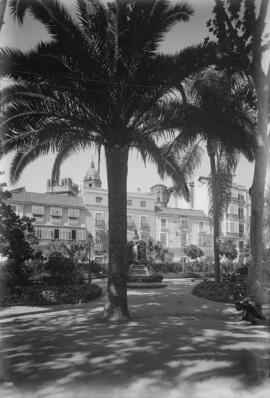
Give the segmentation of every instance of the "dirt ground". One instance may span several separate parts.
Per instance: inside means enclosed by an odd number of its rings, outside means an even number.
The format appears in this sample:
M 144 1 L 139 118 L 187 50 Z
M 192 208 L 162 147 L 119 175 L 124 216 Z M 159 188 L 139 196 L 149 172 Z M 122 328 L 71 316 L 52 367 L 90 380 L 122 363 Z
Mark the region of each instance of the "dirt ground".
M 0 392 L 0 397 L 53 397 L 78 398 L 82 397 L 113 398 L 201 398 L 214 396 L 218 398 L 255 397 L 261 398 L 268 397 L 270 389 L 269 366 L 269 328 L 262 325 L 251 326 L 242 321 L 232 305 L 214 302 L 190 295 L 194 280 L 167 280 L 167 287 L 160 289 L 129 289 L 128 296 L 132 321 L 125 323 L 109 323 L 101 319 L 103 297 L 90 303 L 72 306 L 44 307 L 24 307 L 2 308 L 0 314 L 1 345 L 0 349 L 1 363 L 0 374 L 2 385 Z M 265 305 L 264 311 L 269 314 L 269 306 Z M 104 287 L 105 281 L 98 282 Z

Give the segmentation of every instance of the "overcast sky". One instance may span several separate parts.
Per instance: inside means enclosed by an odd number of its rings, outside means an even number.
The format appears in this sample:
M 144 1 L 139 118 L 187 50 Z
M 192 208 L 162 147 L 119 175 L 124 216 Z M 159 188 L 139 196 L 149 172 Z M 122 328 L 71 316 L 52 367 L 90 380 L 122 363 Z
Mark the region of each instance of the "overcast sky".
M 161 47 L 161 51 L 166 52 L 174 52 L 182 49 L 187 46 L 201 42 L 207 34 L 206 21 L 209 19 L 213 5 L 213 0 L 191 0 L 187 2 L 192 5 L 195 11 L 189 22 L 184 22 L 180 23 L 168 33 Z M 22 49 L 28 49 L 39 41 L 48 39 L 48 35 L 43 27 L 29 16 L 27 16 L 23 26 L 18 26 L 8 14 L 5 18 L 6 23 L 2 29 L 1 34 L 0 46 L 5 46 L 16 47 Z M 130 155 L 129 161 L 128 180 L 128 191 L 136 191 L 138 187 L 144 192 L 148 191 L 151 186 L 161 181 L 153 165 L 149 164 L 145 165 L 135 152 Z M 17 186 L 25 186 L 28 191 L 37 192 L 44 192 L 46 188 L 46 181 L 50 176 L 53 160 L 53 155 L 48 155 L 40 158 L 28 166 L 23 173 Z M 63 164 L 61 171 L 61 178 L 70 177 L 80 186 L 92 159 L 96 162 L 97 157 L 95 153 L 90 153 L 87 151 L 71 157 Z M 249 188 L 252 182 L 253 172 L 253 165 L 244 160 L 240 161 L 236 176 L 235 181 L 248 187 Z M 206 175 L 209 173 L 209 161 L 206 156 L 201 165 L 195 172 L 195 174 Z M 8 172 L 11 156 L 6 156 L 1 162 L 1 170 L 5 170 L 6 173 L 5 180 L 7 180 Z M 104 157 L 102 155 L 101 170 L 102 187 L 107 188 L 105 165 Z M 62 0 L 66 4 L 70 4 L 73 0 Z M 164 184 L 171 185 L 170 180 L 165 180 Z

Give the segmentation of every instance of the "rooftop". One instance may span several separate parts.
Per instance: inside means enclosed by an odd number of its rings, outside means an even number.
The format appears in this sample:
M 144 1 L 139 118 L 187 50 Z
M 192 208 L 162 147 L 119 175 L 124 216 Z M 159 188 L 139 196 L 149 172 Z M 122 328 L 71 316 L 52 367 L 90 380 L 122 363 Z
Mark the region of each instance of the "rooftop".
M 61 206 L 78 207 L 83 208 L 85 207 L 83 201 L 81 197 L 66 196 L 50 194 L 27 192 L 23 189 L 18 190 L 14 190 L 12 193 L 12 197 L 10 200 L 11 203 L 17 203 L 21 202 L 24 203 L 28 203 L 40 205 Z
M 171 208 L 167 207 L 163 208 L 158 208 L 160 207 L 156 206 L 156 209 L 158 213 L 169 215 L 173 215 L 186 216 L 193 217 L 208 218 L 204 211 L 200 210 L 187 209 L 175 208 Z

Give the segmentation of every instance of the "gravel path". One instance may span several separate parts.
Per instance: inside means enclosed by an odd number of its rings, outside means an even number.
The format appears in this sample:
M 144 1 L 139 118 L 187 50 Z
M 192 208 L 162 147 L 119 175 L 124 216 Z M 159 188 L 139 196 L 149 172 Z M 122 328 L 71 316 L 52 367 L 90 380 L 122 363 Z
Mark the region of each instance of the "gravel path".
M 230 304 L 217 303 L 193 296 L 190 294 L 193 284 L 192 280 L 166 280 L 167 287 L 162 289 L 129 289 L 128 296 L 132 320 L 127 323 L 109 323 L 102 320 L 100 314 L 102 310 L 103 298 L 87 304 L 73 306 L 43 307 L 16 307 L 0 310 L 1 348 L 0 346 L 2 388 L 0 397 L 51 397 L 144 398 L 201 398 L 208 397 L 212 394 L 219 398 L 254 397 L 263 398 L 269 395 L 269 333 L 265 326 L 248 326 L 245 322 L 241 322 L 239 315 Z M 101 280 L 100 284 L 104 286 L 105 282 Z

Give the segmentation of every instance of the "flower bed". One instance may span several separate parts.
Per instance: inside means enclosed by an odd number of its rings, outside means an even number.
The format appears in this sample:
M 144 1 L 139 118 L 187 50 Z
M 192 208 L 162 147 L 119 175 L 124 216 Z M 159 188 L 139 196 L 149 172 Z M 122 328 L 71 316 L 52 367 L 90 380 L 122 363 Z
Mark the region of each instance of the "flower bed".
M 15 287 L 3 289 L 5 290 L 0 293 L 0 304 L 3 306 L 9 306 L 22 305 L 31 306 L 50 305 L 69 304 L 86 303 L 100 296 L 103 290 L 96 284 L 85 284 L 63 285 L 55 286 L 57 285 L 50 285 L 42 283 L 34 283 L 30 285 L 13 286 Z
M 223 281 L 218 284 L 213 281 L 209 280 L 204 280 L 201 282 L 192 289 L 192 294 L 207 299 L 211 300 L 216 301 L 231 303 L 233 302 L 233 293 L 241 291 L 246 295 L 246 282 L 244 281 L 233 282 L 229 281 Z

